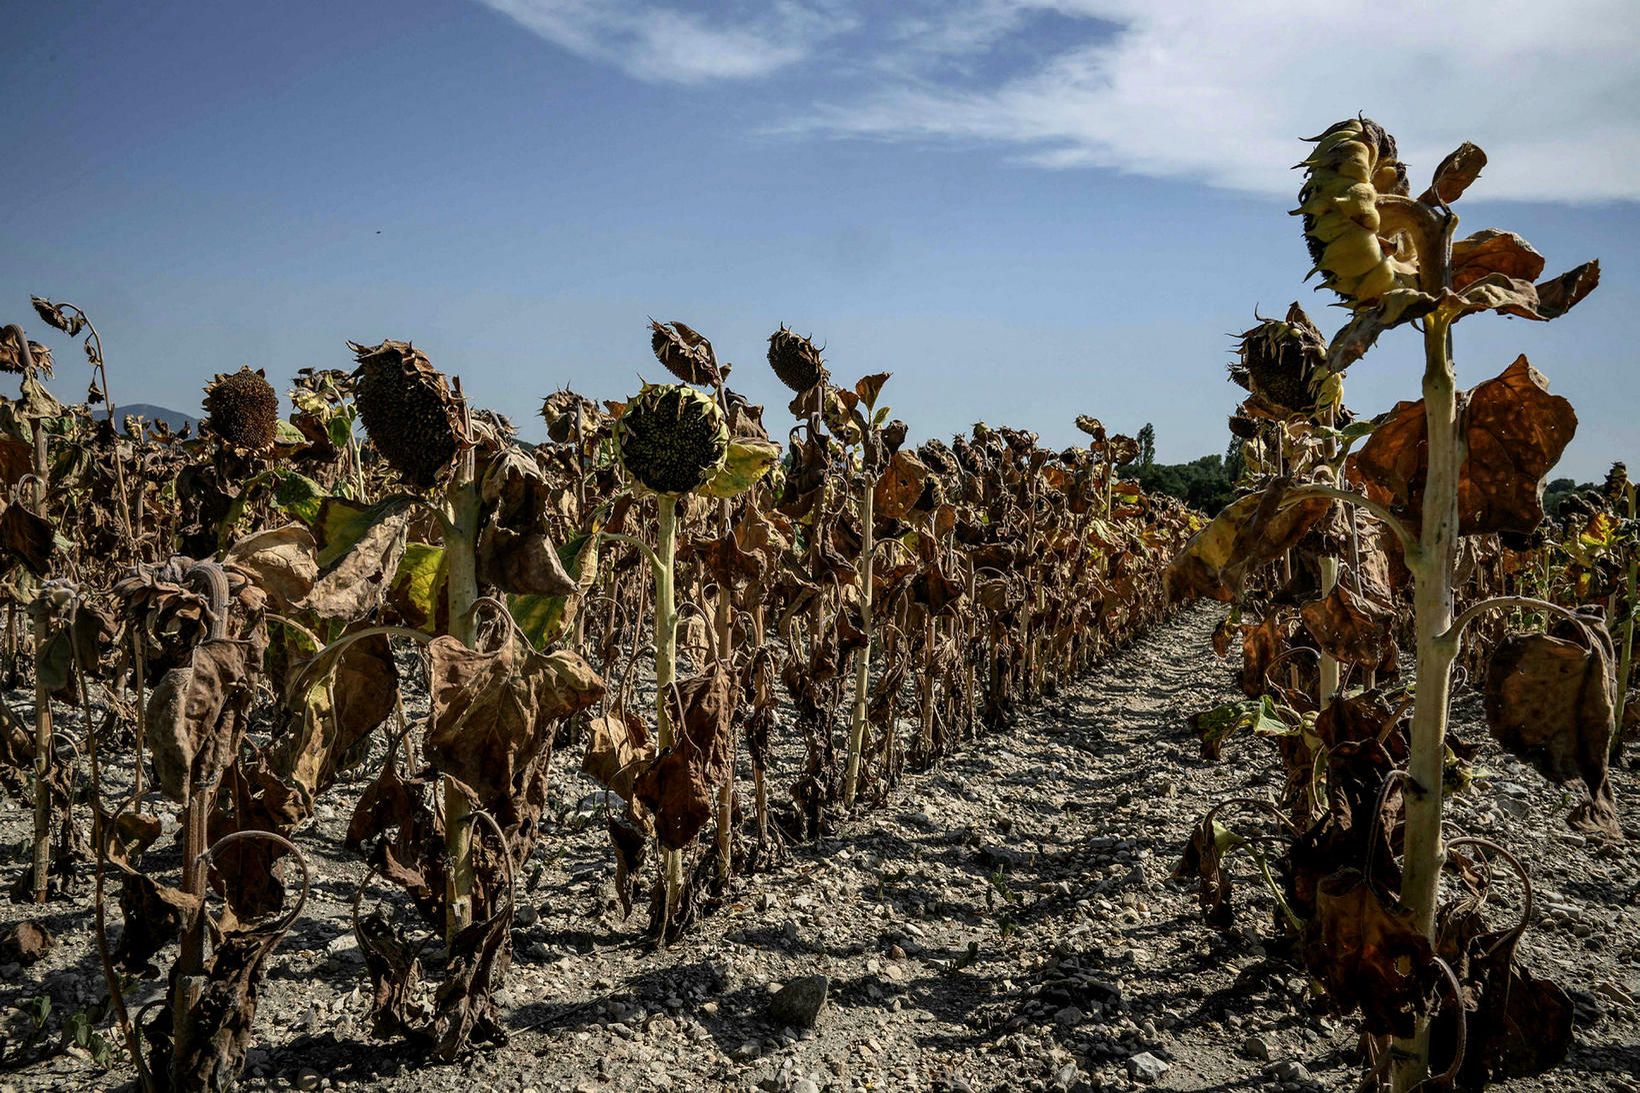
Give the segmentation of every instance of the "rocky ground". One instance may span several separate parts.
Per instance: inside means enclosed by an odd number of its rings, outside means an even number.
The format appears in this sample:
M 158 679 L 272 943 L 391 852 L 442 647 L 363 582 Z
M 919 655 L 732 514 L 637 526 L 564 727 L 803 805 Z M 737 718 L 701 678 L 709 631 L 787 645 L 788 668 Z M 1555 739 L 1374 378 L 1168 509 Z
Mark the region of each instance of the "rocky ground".
M 368 989 L 347 913 L 362 867 L 339 847 L 345 810 L 326 810 L 303 841 L 318 871 L 312 900 L 271 964 L 244 1084 L 250 1089 L 543 1090 L 1019 1090 L 1023 1089 L 1330 1090 L 1354 1087 L 1353 1026 L 1312 1015 L 1302 973 L 1265 953 L 1257 934 L 1270 915 L 1249 867 L 1238 866 L 1241 934 L 1218 934 L 1201 924 L 1193 890 L 1167 879 L 1192 822 L 1219 798 L 1272 792 L 1273 749 L 1260 740 L 1236 740 L 1220 763 L 1205 762 L 1184 718 L 1231 697 L 1228 672 L 1208 648 L 1213 610 L 1183 613 L 1074 687 L 929 773 L 908 778 L 885 805 L 841 826 L 835 837 L 795 850 L 783 869 L 745 879 L 729 904 L 672 949 L 652 953 L 641 943 L 642 913 L 621 920 L 602 823 L 575 807 L 591 784 L 564 779 L 565 822 L 524 871 L 514 966 L 502 997 L 511 1042 L 452 1065 L 423 1064 L 370 1039 L 362 1021 Z M 1529 966 L 1572 989 L 1580 1022 L 1568 1064 L 1545 1078 L 1511 1083 L 1510 1091 L 1640 1090 L 1640 780 L 1629 770 L 1613 774 L 1629 842 L 1611 846 L 1570 832 L 1563 820 L 1572 800 L 1488 744 L 1481 759 L 1487 779 L 1453 807 L 1456 826 L 1507 843 L 1530 865 L 1538 890 L 1537 920 L 1521 947 Z M 82 1008 L 103 994 L 84 903 L 55 905 L 41 918 L 58 943 L 40 964 L 0 967 L 0 1002 L 9 1010 L 47 993 L 60 1013 Z M 113 1089 L 129 1078 L 117 1064 L 106 1072 L 77 1050 L 0 1079 L 0 1089 Z M 1483 740 L 1472 697 L 1458 706 L 1465 739 Z M 13 802 L 4 817 L 7 844 L 17 845 L 27 820 Z M 138 985 L 138 1002 L 161 992 L 158 982 Z M 7 926 L 27 910 L 5 907 Z

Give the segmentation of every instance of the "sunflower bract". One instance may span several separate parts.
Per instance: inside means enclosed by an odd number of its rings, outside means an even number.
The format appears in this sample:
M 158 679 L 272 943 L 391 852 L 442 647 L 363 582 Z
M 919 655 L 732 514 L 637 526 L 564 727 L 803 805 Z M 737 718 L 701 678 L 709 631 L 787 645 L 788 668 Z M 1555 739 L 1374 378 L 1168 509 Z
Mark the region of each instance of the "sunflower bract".
M 1380 219 L 1376 200 L 1383 194 L 1407 194 L 1406 167 L 1398 160 L 1395 139 L 1370 118 L 1352 118 L 1335 124 L 1314 140 L 1317 149 L 1300 165 L 1305 169 L 1305 181 L 1299 195 L 1300 207 L 1293 212 L 1302 216 L 1305 238 L 1316 271 L 1323 273 L 1324 283 L 1354 305 L 1368 304 L 1396 287 L 1415 287 L 1416 266 L 1379 235 Z

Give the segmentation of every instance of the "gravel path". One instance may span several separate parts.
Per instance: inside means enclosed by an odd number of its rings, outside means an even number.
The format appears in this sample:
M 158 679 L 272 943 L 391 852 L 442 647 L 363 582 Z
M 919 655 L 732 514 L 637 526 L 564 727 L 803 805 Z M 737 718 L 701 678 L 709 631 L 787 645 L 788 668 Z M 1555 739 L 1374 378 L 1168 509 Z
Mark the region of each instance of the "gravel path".
M 1200 922 L 1193 892 L 1166 879 L 1190 826 L 1216 799 L 1272 792 L 1273 749 L 1260 740 L 1235 740 L 1222 763 L 1205 763 L 1184 722 L 1188 714 L 1231 698 L 1229 670 L 1208 649 L 1215 609 L 1183 612 L 1074 687 L 929 773 L 908 778 L 884 807 L 841 826 L 840 836 L 795 851 L 782 870 L 745 879 L 729 905 L 668 951 L 645 951 L 639 914 L 620 920 L 602 826 L 572 808 L 590 784 L 571 778 L 561 787 L 568 822 L 525 869 L 514 966 L 502 997 L 511 1043 L 447 1066 L 407 1061 L 393 1045 L 371 1043 L 361 1021 L 368 989 L 346 913 L 361 867 L 340 849 L 342 814 L 327 809 L 303 840 L 319 871 L 314 900 L 273 961 L 244 1083 L 249 1088 L 372 1088 L 429 1090 L 868 1089 L 1020 1090 L 1024 1089 L 1329 1090 L 1353 1087 L 1352 1024 L 1313 1016 L 1300 971 L 1266 959 L 1255 932 L 1270 916 L 1245 865 L 1238 867 L 1241 934 L 1217 935 Z M 1521 948 L 1534 970 L 1559 978 L 1579 1002 L 1578 1038 L 1567 1067 L 1508 1090 L 1640 1090 L 1640 842 L 1605 847 L 1568 831 L 1564 795 L 1486 742 L 1487 785 L 1454 805 L 1456 823 L 1521 851 L 1539 888 L 1539 921 Z M 6 1004 L 49 990 L 59 1006 L 80 1006 L 102 993 L 84 909 L 57 906 L 45 919 L 60 945 L 28 972 L 0 967 Z M 112 1088 L 117 1080 L 72 1054 L 0 1080 L 0 1090 Z M 1625 827 L 1640 828 L 1640 780 L 1627 770 L 1613 775 Z M 812 976 L 827 977 L 826 1000 L 812 1029 L 793 1016 L 817 1000 Z M 9 839 L 27 821 L 13 803 L 4 820 Z M 1459 721 L 1474 722 L 1474 700 L 1462 699 Z M 1473 723 L 1459 726 L 1469 741 L 1485 736 Z

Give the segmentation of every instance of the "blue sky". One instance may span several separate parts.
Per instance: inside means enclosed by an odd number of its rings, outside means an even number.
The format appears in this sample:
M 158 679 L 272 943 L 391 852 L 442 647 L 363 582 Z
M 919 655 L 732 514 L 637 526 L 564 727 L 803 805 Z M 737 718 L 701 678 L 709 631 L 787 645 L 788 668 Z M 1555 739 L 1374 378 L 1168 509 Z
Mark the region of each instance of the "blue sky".
M 1473 386 L 1524 352 L 1577 407 L 1583 424 L 1561 470 L 1594 478 L 1611 458 L 1640 459 L 1640 367 L 1629 318 L 1639 310 L 1640 6 L 1631 3 L 1380 5 L 1357 12 L 1278 1 L 1193 5 L 1125 0 L 791 0 L 753 5 L 541 0 L 286 3 L 9 5 L 0 63 L 0 136 L 12 152 L 0 170 L 0 316 L 51 342 L 27 306 L 30 292 L 82 304 L 104 332 L 115 398 L 195 410 L 209 374 L 252 363 L 283 388 L 297 367 L 348 365 L 344 340 L 413 339 L 480 402 L 506 411 L 533 437 L 539 396 L 566 383 L 598 398 L 620 398 L 660 372 L 647 351 L 645 318 L 682 319 L 709 335 L 779 431 L 785 398 L 761 361 L 765 336 L 781 321 L 824 339 L 835 377 L 892 370 L 886 397 L 920 436 L 947 434 L 976 420 L 1036 428 L 1050 444 L 1073 443 L 1078 412 L 1129 432 L 1152 420 L 1163 460 L 1223 450 L 1236 390 L 1223 380 L 1231 334 L 1299 299 L 1329 331 L 1341 318 L 1302 278 L 1309 265 L 1291 208 L 1302 136 L 1363 110 L 1397 133 L 1416 184 L 1463 138 L 1482 144 L 1492 165 L 1460 207 L 1466 227 L 1518 230 L 1548 257 L 1550 274 L 1599 256 L 1604 284 L 1575 313 L 1552 325 L 1477 316 L 1457 328 L 1460 379 Z M 1417 335 L 1405 330 L 1350 373 L 1349 403 L 1371 414 L 1417 392 Z M 77 393 L 78 361 L 57 341 L 60 394 Z

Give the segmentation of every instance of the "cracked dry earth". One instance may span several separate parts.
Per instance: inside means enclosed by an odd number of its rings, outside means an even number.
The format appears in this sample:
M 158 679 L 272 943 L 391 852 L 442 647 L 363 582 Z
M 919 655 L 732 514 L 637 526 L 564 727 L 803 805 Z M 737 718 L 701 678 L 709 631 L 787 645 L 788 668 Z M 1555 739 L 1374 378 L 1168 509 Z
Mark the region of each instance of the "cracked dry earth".
M 1205 762 L 1184 718 L 1232 697 L 1229 669 L 1208 649 L 1215 609 L 1184 611 L 1079 682 L 927 773 L 909 777 L 883 805 L 843 824 L 835 837 L 793 851 L 783 868 L 742 880 L 729 902 L 670 950 L 652 953 L 641 944 L 641 912 L 622 922 L 612 894 L 610 852 L 578 775 L 559 785 L 565 822 L 523 870 L 514 964 L 501 997 L 511 1042 L 447 1066 L 421 1062 L 367 1038 L 363 966 L 349 927 L 348 904 L 363 869 L 339 848 L 346 810 L 330 806 L 303 840 L 317 869 L 314 899 L 273 960 L 242 1085 L 251 1089 L 546 1090 L 760 1089 L 767 1090 L 1342 1090 L 1355 1086 L 1352 1023 L 1314 1016 L 1300 970 L 1265 953 L 1257 938 L 1271 911 L 1246 863 L 1237 864 L 1238 933 L 1217 934 L 1199 921 L 1194 891 L 1167 879 L 1192 822 L 1219 798 L 1274 792 L 1273 748 L 1259 739 L 1236 739 L 1220 763 Z M 1484 783 L 1453 805 L 1455 825 L 1511 845 L 1531 867 L 1538 891 L 1536 920 L 1520 951 L 1533 970 L 1561 980 L 1578 1003 L 1577 1039 L 1566 1065 L 1546 1077 L 1509 1083 L 1506 1090 L 1640 1090 L 1640 841 L 1640 778 L 1613 772 L 1628 843 L 1610 846 L 1575 835 L 1563 823 L 1571 801 L 1486 740 L 1473 695 L 1458 704 L 1457 731 L 1483 746 Z M 11 1002 L 44 988 L 70 1007 L 102 994 L 85 912 L 52 913 L 59 945 L 48 959 L 4 984 Z M 0 1081 L 15 1090 L 117 1087 L 126 1077 L 70 1055 Z M 830 980 L 815 1028 L 785 1028 L 770 1006 L 780 987 L 817 974 Z

